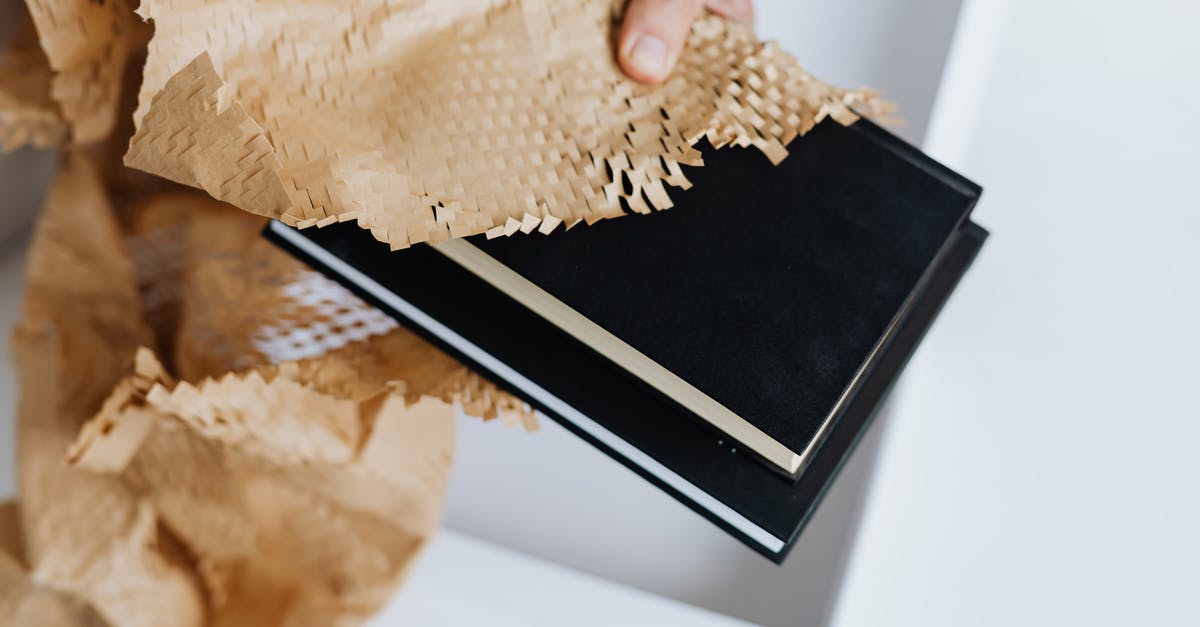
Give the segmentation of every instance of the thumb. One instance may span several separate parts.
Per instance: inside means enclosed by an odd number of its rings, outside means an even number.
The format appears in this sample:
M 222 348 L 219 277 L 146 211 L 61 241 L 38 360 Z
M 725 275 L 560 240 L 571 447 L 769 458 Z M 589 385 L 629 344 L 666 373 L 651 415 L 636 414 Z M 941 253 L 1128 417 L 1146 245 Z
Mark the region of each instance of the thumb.
M 624 16 L 618 42 L 618 61 L 623 70 L 632 78 L 642 83 L 656 83 L 665 79 L 673 67 L 686 41 L 692 23 L 701 12 L 704 0 L 630 0 Z

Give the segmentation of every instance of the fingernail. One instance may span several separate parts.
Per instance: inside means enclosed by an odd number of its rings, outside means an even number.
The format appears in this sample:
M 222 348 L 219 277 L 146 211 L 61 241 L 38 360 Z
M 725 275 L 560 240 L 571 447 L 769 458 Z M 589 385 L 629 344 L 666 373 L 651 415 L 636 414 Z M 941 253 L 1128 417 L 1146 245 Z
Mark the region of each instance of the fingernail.
M 631 62 L 643 71 L 655 77 L 661 78 L 665 76 L 668 70 L 668 50 L 666 44 L 661 40 L 651 35 L 643 35 L 638 36 L 628 55 Z

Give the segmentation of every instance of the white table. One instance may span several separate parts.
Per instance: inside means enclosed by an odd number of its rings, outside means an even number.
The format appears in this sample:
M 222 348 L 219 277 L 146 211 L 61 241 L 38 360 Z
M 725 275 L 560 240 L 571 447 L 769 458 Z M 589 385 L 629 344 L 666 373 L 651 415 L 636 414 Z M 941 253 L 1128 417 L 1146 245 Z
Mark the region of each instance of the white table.
M 653 626 L 736 627 L 750 624 L 585 574 L 448 530 L 442 530 L 430 545 L 395 600 L 370 623 L 369 627 L 396 627 L 412 625 L 427 627 L 554 627 L 568 624 L 574 627 Z
M 1172 0 L 1137 2 L 1004 2 L 970 1 L 930 130 L 928 150 L 985 186 L 977 217 L 994 234 L 912 364 L 892 419 L 840 604 L 837 625 L 997 625 L 1200 625 L 1196 593 L 1200 580 L 1200 411 L 1196 394 L 1200 371 L 1200 207 L 1196 188 L 1200 126 L 1194 104 L 1200 97 L 1198 3 Z

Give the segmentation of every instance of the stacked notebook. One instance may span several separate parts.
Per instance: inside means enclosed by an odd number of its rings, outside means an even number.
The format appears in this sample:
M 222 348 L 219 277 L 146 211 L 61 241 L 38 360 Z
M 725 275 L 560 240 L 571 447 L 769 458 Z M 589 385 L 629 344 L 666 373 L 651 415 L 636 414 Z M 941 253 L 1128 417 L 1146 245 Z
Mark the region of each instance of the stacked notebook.
M 705 151 L 705 167 L 688 171 L 693 188 L 671 193 L 677 207 L 650 215 L 607 220 L 547 236 L 475 237 L 393 252 L 353 224 L 298 231 L 275 222 L 268 227 L 268 237 L 320 269 L 768 557 L 782 561 L 939 310 L 988 235 L 968 218 L 982 190 L 867 120 L 847 127 L 828 121 L 792 143 L 789 157 L 774 167 L 758 151 L 733 148 Z

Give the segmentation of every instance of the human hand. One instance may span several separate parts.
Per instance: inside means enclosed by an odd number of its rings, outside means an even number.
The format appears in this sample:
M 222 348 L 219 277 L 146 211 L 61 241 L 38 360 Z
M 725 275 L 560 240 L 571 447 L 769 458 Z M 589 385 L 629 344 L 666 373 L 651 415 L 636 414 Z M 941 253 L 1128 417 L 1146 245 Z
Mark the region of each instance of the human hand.
M 618 41 L 618 61 L 621 67 L 631 78 L 644 83 L 658 83 L 668 76 L 685 44 L 692 23 L 705 8 L 728 19 L 750 24 L 753 19 L 753 0 L 630 0 L 626 8 Z

